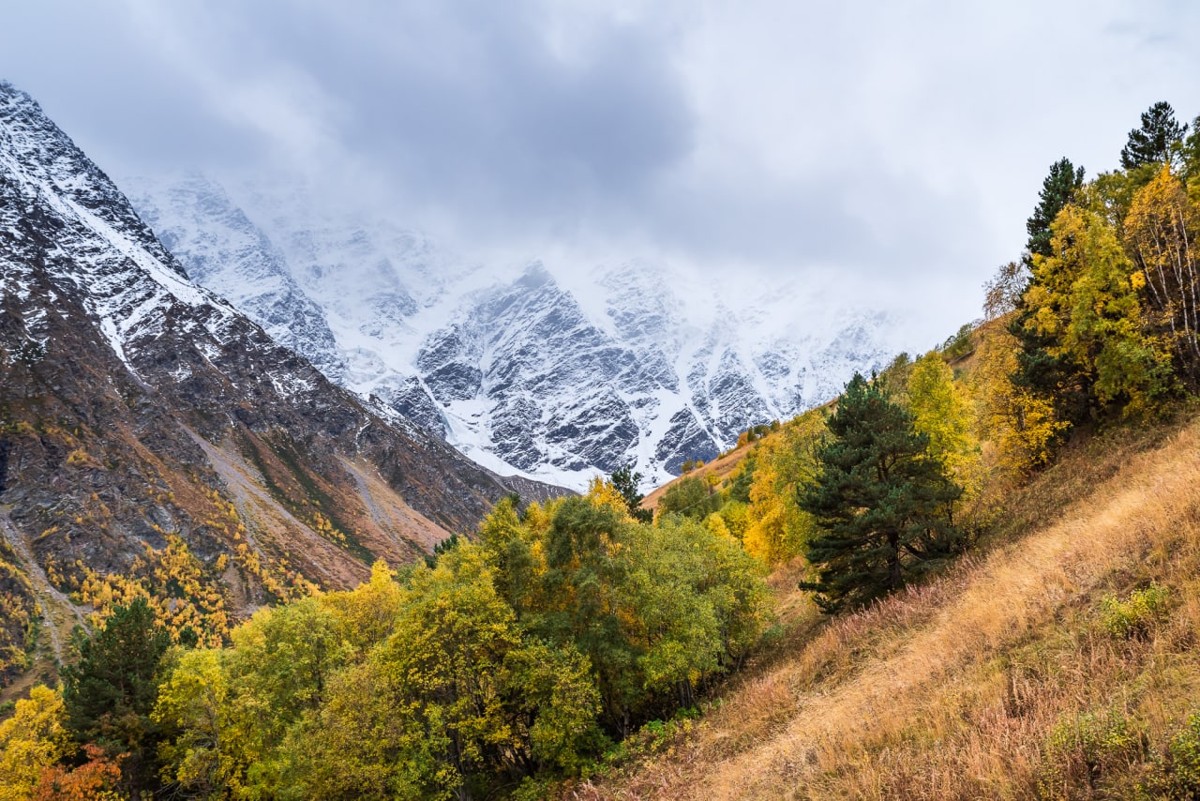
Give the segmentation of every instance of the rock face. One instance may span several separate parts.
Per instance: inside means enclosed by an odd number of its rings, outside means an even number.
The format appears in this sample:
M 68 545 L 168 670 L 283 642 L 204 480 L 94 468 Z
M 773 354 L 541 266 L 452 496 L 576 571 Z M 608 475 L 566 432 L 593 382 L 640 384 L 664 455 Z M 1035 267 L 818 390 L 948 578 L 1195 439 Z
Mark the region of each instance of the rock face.
M 109 179 L 21 91 L 0 83 L 0 608 L 7 610 L 0 631 L 0 672 L 12 665 L 5 652 L 22 636 L 9 623 L 31 613 L 35 596 L 45 607 L 85 601 L 111 576 L 133 576 L 146 591 L 172 593 L 172 609 L 198 603 L 198 593 L 233 616 L 307 586 L 347 587 L 364 578 L 376 557 L 398 565 L 419 557 L 451 532 L 471 530 L 495 500 L 515 489 L 528 498 L 559 492 L 523 479 L 507 480 L 477 465 L 387 407 L 375 405 L 331 382 L 345 363 L 318 305 L 307 300 L 280 265 L 282 258 L 233 207 L 207 188 L 192 188 L 227 227 L 208 271 L 193 262 L 197 275 L 219 278 L 218 261 L 233 260 L 249 274 L 233 295 L 278 336 L 317 360 L 322 369 L 274 340 L 254 321 L 193 281 Z M 198 585 L 156 584 L 152 569 L 169 550 Z M 234 228 L 246 235 L 234 242 L 227 234 Z
M 668 480 L 686 459 L 711 459 L 749 426 L 788 417 L 833 397 L 855 371 L 879 367 L 891 350 L 885 343 L 890 322 L 879 313 L 794 306 L 804 292 L 784 289 L 735 305 L 718 288 L 657 264 L 642 262 L 596 267 L 588 277 L 538 262 L 511 268 L 467 264 L 387 220 L 324 213 L 303 188 L 263 179 L 250 188 L 232 179 L 225 188 L 210 178 L 188 177 L 136 183 L 135 204 L 191 274 L 322 368 L 329 378 L 450 442 L 483 465 L 581 489 L 591 477 L 633 460 L 649 485 Z

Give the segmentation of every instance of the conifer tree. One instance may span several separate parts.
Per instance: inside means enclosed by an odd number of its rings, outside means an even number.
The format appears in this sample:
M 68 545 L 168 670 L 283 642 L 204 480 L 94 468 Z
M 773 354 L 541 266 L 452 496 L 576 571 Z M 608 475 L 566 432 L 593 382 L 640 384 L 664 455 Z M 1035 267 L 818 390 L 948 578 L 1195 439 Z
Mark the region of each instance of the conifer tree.
M 1128 141 L 1121 154 L 1122 167 L 1128 171 L 1147 164 L 1168 164 L 1174 158 L 1188 127 L 1177 122 L 1172 108 L 1168 102 L 1159 101 L 1141 115 L 1141 127 L 1130 131 Z
M 1039 195 L 1039 201 L 1031 217 L 1027 220 L 1026 227 L 1029 238 L 1026 247 L 1030 255 L 1051 256 L 1051 225 L 1058 214 L 1074 197 L 1083 184 L 1084 172 L 1083 166 L 1075 167 L 1069 159 L 1065 157 L 1052 164 Z
M 109 755 L 130 754 L 123 764 L 123 772 L 133 791 L 140 791 L 153 781 L 158 728 L 150 717 L 158 692 L 158 669 L 170 643 L 169 634 L 157 624 L 152 610 L 145 598 L 137 598 L 126 606 L 118 606 L 100 629 L 90 637 L 79 637 L 76 643 L 79 657 L 77 662 L 64 668 L 63 700 L 65 705 L 68 727 L 80 744 L 91 742 L 101 746 Z
M 611 474 L 610 478 L 613 485 L 623 498 L 630 514 L 633 518 L 642 522 L 651 522 L 654 514 L 651 510 L 641 508 L 641 503 L 644 497 L 639 490 L 639 483 L 643 477 L 640 472 L 635 472 L 633 463 L 620 467 Z
M 1051 355 L 1057 343 L 1054 337 L 1038 331 L 1030 322 L 1033 311 L 1026 296 L 1035 281 L 1029 280 L 1025 284 L 1009 329 L 1020 345 L 1013 382 L 1019 388 L 1028 392 L 1033 396 L 1051 399 L 1057 419 L 1080 423 L 1087 408 L 1086 393 L 1077 392 L 1071 378 L 1079 373 L 1079 367 L 1063 354 Z M 1039 194 L 1039 201 L 1026 225 L 1029 237 L 1023 262 L 1026 268 L 1025 275 L 1032 276 L 1034 258 L 1053 256 L 1051 226 L 1061 211 L 1071 203 L 1083 184 L 1084 171 L 1082 167 L 1076 167 L 1065 157 L 1052 165 Z
M 800 492 L 800 506 L 815 517 L 821 532 L 808 542 L 807 555 L 818 576 L 818 581 L 801 585 L 818 593 L 817 602 L 828 613 L 864 605 L 901 587 L 908 580 L 928 570 L 958 549 L 962 539 L 951 519 L 952 505 L 962 492 L 947 476 L 943 464 L 928 454 L 928 437 L 915 431 L 911 415 L 858 374 L 846 388 L 828 425 L 831 437 L 817 452 L 820 470 L 814 483 Z

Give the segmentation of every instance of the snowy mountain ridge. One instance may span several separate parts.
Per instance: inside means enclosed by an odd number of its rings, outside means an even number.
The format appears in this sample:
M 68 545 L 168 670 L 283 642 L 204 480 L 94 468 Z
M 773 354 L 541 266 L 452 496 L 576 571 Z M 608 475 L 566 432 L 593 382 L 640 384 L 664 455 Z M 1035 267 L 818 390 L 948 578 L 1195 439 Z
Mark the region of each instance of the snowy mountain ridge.
M 285 182 L 224 180 L 194 174 L 157 180 L 131 179 L 133 204 L 197 282 L 224 296 L 282 343 L 305 356 L 334 381 L 442 437 L 481 465 L 581 489 L 591 477 L 632 461 L 650 486 L 668 480 L 687 459 L 711 459 L 751 425 L 788 417 L 834 396 L 855 371 L 878 367 L 889 354 L 890 317 L 867 310 L 838 308 L 811 298 L 801 307 L 802 292 L 776 287 L 740 304 L 725 288 L 666 265 L 636 260 L 583 271 L 553 262 L 473 265 L 391 221 L 330 212 L 301 187 Z

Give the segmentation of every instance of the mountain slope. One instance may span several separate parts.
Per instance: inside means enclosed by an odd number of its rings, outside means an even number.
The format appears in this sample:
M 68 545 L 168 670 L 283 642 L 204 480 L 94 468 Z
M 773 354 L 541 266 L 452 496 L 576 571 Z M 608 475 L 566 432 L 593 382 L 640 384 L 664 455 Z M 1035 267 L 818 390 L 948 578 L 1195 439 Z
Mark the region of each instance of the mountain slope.
M 343 386 L 386 405 L 491 467 L 581 487 L 593 476 L 633 460 L 650 485 L 668 480 L 686 460 L 712 458 L 751 425 L 787 417 L 832 397 L 856 370 L 870 370 L 884 362 L 892 319 L 862 310 L 826 307 L 816 298 L 803 308 L 788 298 L 811 296 L 796 288 L 733 303 L 729 291 L 660 264 L 644 262 L 596 266 L 585 275 L 557 264 L 536 262 L 513 267 L 464 263 L 419 235 L 368 215 L 328 212 L 303 186 L 267 177 L 253 185 L 188 175 L 180 179 L 141 181 L 134 202 L 192 274 L 319 366 Z
M 926 585 L 912 587 L 865 611 L 824 620 L 794 584 L 801 576 L 784 571 L 775 576 L 785 636 L 760 664 L 741 676 L 692 733 L 678 738 L 663 757 L 651 757 L 621 774 L 570 789 L 572 799 L 897 798 L 921 799 L 1161 797 L 1136 795 L 1135 786 L 1170 768 L 1170 743 L 1197 743 L 1187 733 L 1200 685 L 1200 660 L 1193 643 L 1200 620 L 1200 526 L 1200 419 L 1173 430 L 1117 431 L 1076 446 L 1028 486 L 1007 498 L 1002 540 Z
M 366 577 L 371 560 L 412 561 L 452 532 L 470 530 L 496 499 L 515 489 L 527 497 L 555 492 L 530 482 L 501 479 L 397 416 L 366 406 L 221 299 L 193 283 L 107 177 L 22 92 L 0 83 L 0 534 L 0 600 L 13 608 L 5 620 L 10 645 L 22 638 L 8 622 L 35 614 L 34 598 L 47 607 L 62 604 L 47 591 L 72 593 L 72 603 L 101 607 L 128 591 L 170 596 L 160 608 L 205 635 L 218 636 L 224 621 L 270 599 L 304 591 L 309 584 L 345 588 Z

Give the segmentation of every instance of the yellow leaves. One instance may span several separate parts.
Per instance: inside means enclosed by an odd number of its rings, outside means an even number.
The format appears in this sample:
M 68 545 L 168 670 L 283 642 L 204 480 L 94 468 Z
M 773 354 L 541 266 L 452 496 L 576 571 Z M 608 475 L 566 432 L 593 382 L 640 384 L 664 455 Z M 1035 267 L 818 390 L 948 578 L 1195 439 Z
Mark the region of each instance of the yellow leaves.
M 1050 458 L 1050 446 L 1055 437 L 1069 425 L 1055 418 L 1052 402 L 1015 385 L 1011 379 L 1017 368 L 1016 355 L 1018 344 L 1016 338 L 1001 326 L 992 326 L 981 333 L 977 367 L 972 378 L 972 387 L 977 406 L 980 436 L 994 445 L 997 466 L 1005 473 L 1018 476 L 1044 463 Z
M 107 618 L 115 607 L 126 605 L 138 597 L 146 598 L 159 622 L 177 644 L 188 631 L 196 637 L 199 645 L 210 647 L 221 645 L 228 631 L 229 618 L 224 599 L 212 577 L 206 575 L 202 564 L 194 557 L 181 537 L 167 534 L 167 547 L 161 550 L 145 545 L 145 556 L 136 560 L 129 576 L 117 574 L 100 575 L 86 566 L 82 568 L 84 577 L 79 589 L 81 601 L 94 607 L 93 623 L 97 625 Z
M 609 507 L 618 512 L 625 518 L 629 518 L 628 508 L 623 497 L 613 483 L 601 477 L 597 476 L 591 480 L 586 497 L 595 507 Z
M 69 754 L 69 735 L 64 726 L 65 714 L 63 702 L 58 692 L 42 685 L 32 687 L 29 698 L 16 702 L 14 715 L 0 724 L 0 801 L 27 801 L 32 798 L 42 772 Z
M 746 515 L 747 521 L 742 539 L 746 552 L 768 564 L 781 563 L 799 554 L 815 525 L 810 515 L 800 510 L 796 500 L 799 488 L 813 480 L 816 473 L 814 449 L 826 429 L 821 410 L 813 410 L 788 423 L 778 435 L 763 440 L 756 451 L 756 464 L 750 489 L 750 505 Z
M 402 609 L 405 597 L 404 591 L 395 579 L 395 575 L 384 561 L 380 560 L 373 563 L 370 580 L 351 591 L 326 593 L 320 597 L 320 603 L 330 610 L 337 621 L 343 637 L 355 647 L 358 653 L 363 654 L 372 646 L 386 639 Z
M 979 449 L 971 430 L 972 420 L 970 404 L 964 388 L 954 380 L 953 372 L 937 352 L 930 352 L 914 363 L 908 382 L 908 404 L 917 431 L 929 437 L 929 453 L 943 463 L 950 471 L 955 481 L 969 494 L 975 489 L 981 480 L 976 465 Z

